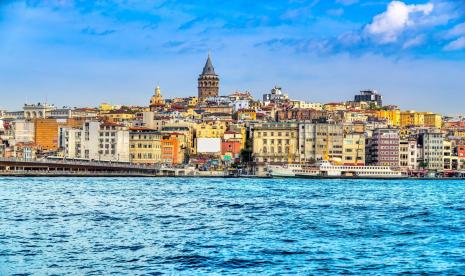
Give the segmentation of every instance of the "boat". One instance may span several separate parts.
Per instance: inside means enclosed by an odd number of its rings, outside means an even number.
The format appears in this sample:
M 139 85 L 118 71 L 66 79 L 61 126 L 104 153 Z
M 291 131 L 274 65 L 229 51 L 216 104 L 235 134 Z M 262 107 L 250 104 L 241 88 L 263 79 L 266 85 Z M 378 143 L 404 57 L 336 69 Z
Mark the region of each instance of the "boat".
M 316 166 L 297 164 L 286 164 L 282 165 L 268 165 L 267 168 L 268 175 L 272 177 L 295 177 L 299 176 L 318 177 L 320 176 L 320 167 Z
M 273 177 L 289 177 L 312 178 L 368 178 L 377 179 L 406 178 L 406 177 L 399 168 L 387 166 L 370 166 L 348 165 L 333 165 L 330 161 L 324 160 L 313 165 L 299 164 L 269 165 L 267 168 L 268 174 Z

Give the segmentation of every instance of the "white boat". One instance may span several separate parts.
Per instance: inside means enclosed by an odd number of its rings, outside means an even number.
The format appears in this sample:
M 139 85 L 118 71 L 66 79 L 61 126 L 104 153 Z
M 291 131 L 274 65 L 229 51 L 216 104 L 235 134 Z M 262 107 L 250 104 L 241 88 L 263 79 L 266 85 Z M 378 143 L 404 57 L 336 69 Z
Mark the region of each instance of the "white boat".
M 299 175 L 301 176 L 316 177 L 320 176 L 320 170 L 318 166 L 311 166 L 299 164 L 285 164 L 283 165 L 269 165 L 267 166 L 267 170 L 269 175 L 275 177 L 295 177 Z
M 364 166 L 342 165 L 335 165 L 328 161 L 321 161 L 314 166 L 298 164 L 272 165 L 268 165 L 268 171 L 269 175 L 275 177 L 299 177 L 344 178 L 405 178 L 400 169 L 388 166 Z

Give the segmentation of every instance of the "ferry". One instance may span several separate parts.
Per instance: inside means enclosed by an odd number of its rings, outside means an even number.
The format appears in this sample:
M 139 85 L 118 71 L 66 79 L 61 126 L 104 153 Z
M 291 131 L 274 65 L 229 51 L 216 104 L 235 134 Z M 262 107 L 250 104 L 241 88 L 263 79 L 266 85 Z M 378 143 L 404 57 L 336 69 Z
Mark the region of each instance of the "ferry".
M 335 165 L 330 162 L 325 160 L 326 161 L 321 161 L 314 165 L 296 164 L 272 165 L 267 166 L 268 174 L 273 177 L 291 177 L 314 178 L 367 178 L 380 179 L 403 178 L 407 178 L 398 168 L 387 166 L 365 166 L 343 165 Z

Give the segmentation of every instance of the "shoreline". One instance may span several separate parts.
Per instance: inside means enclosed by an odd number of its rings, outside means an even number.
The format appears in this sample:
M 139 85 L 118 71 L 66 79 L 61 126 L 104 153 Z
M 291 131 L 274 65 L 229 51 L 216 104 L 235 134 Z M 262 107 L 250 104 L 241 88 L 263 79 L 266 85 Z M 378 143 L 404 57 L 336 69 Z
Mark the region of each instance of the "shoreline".
M 399 178 L 373 177 L 279 177 L 257 176 L 250 175 L 242 176 L 231 176 L 209 175 L 164 175 L 142 174 L 133 174 L 129 173 L 113 174 L 109 173 L 97 174 L 86 174 L 74 173 L 70 174 L 62 173 L 54 174 L 56 173 L 15 173 L 7 172 L 9 173 L 0 172 L 0 177 L 25 178 L 31 177 L 32 178 L 48 178 L 46 177 L 55 178 L 103 178 L 107 177 L 122 178 L 138 178 L 136 177 L 145 178 L 226 178 L 249 179 L 290 179 L 313 180 L 387 180 L 391 181 L 400 180 L 437 180 L 460 181 L 465 181 L 465 178 L 458 178 L 452 177 L 442 178 L 420 177 L 403 177 Z

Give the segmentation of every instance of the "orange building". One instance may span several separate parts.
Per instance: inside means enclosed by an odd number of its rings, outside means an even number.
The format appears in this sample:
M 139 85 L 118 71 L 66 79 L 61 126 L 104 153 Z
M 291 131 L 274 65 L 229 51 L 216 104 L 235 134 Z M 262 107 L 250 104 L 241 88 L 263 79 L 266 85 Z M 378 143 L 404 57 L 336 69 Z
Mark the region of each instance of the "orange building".
M 465 145 L 458 145 L 457 149 L 458 157 L 463 158 L 465 158 Z
M 82 125 L 82 121 L 77 119 L 58 120 L 56 119 L 36 119 L 34 123 L 35 131 L 35 144 L 44 150 L 58 150 L 59 146 L 58 138 L 59 134 L 59 127 L 62 126 L 78 127 Z
M 184 134 L 178 133 L 170 133 L 164 135 L 161 142 L 162 147 L 161 156 L 162 162 L 168 164 L 182 164 L 184 160 L 184 156 L 180 141 L 184 138 Z

